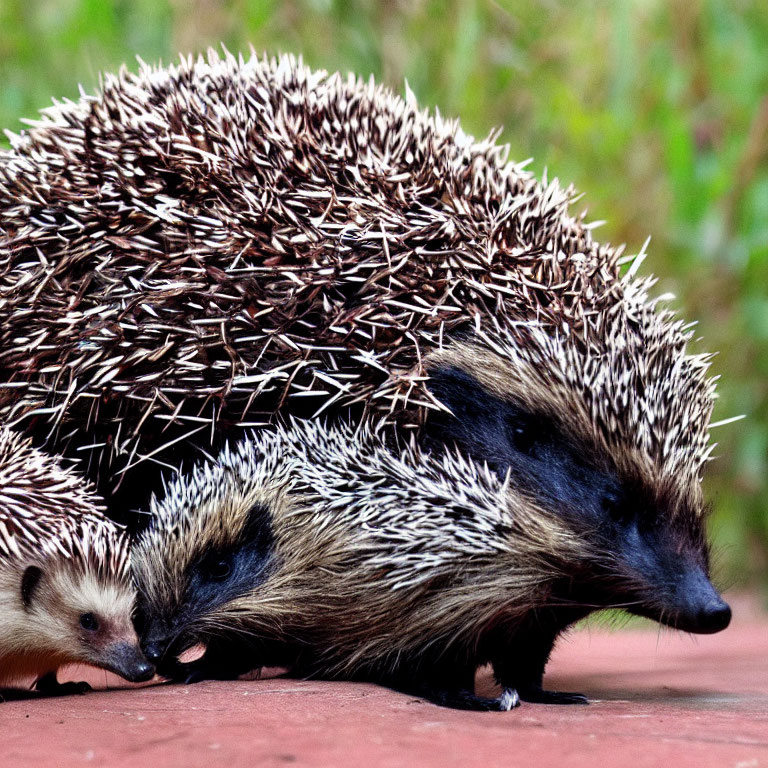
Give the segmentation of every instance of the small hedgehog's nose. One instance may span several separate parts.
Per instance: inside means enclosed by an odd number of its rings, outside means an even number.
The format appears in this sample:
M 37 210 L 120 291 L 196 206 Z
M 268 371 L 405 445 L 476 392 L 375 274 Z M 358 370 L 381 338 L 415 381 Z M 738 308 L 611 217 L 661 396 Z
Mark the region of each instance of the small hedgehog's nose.
M 140 662 L 133 667 L 133 676 L 129 679 L 133 682 L 142 682 L 150 680 L 155 675 L 155 668 L 152 662 Z
M 130 682 L 143 682 L 153 678 L 155 670 L 154 665 L 147 660 L 136 643 L 124 642 L 118 642 L 107 649 L 104 658 L 104 665 L 109 669 Z
M 721 599 L 713 599 L 701 608 L 698 618 L 699 631 L 703 633 L 715 633 L 725 629 L 730 623 L 732 612 L 728 604 Z

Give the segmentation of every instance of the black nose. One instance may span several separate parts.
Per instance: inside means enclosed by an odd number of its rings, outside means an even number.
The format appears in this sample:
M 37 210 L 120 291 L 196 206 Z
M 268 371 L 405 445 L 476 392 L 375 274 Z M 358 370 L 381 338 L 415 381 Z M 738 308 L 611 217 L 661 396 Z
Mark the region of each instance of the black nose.
M 155 673 L 155 668 L 153 664 L 148 662 L 140 662 L 133 667 L 133 673 L 128 679 L 132 682 L 143 682 L 151 679 Z
M 124 642 L 118 642 L 106 648 L 103 658 L 104 666 L 130 682 L 143 682 L 152 678 L 155 671 L 154 667 L 144 656 L 136 643 Z
M 160 661 L 164 656 L 167 645 L 167 640 L 153 640 L 143 644 L 143 651 L 148 660 L 154 664 Z
M 700 610 L 698 618 L 699 631 L 703 633 L 715 633 L 725 629 L 729 624 L 731 619 L 732 613 L 729 605 L 720 599 L 716 599 L 709 602 Z

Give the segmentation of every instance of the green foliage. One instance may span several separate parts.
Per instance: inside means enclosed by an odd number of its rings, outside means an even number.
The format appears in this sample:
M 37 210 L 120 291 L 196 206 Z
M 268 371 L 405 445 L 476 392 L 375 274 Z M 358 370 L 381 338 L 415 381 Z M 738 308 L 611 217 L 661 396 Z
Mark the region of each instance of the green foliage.
M 177 51 L 196 52 L 223 42 L 231 50 L 294 51 L 313 66 L 372 74 L 400 91 L 406 78 L 421 102 L 461 119 L 466 130 L 481 135 L 502 124 L 514 158 L 535 157 L 534 171 L 558 176 L 585 192 L 592 218 L 608 220 L 598 236 L 636 250 L 650 233 L 653 237 L 647 267 L 661 276 L 659 290 L 675 292 L 687 318 L 698 318 L 705 348 L 720 350 L 713 368 L 723 376 L 716 419 L 744 413 L 747 420 L 718 429 L 719 459 L 711 465 L 707 482 L 716 506 L 713 527 L 724 580 L 731 583 L 765 575 L 768 558 L 768 65 L 768 19 L 763 0 L 598 0 L 586 4 L 551 0 L 47 0 L 0 0 L 0 125 L 18 131 L 20 117 L 32 117 L 54 97 L 76 98 L 80 82 L 87 92 L 97 87 L 99 71 L 134 65 L 136 55 L 149 62 L 174 60 Z

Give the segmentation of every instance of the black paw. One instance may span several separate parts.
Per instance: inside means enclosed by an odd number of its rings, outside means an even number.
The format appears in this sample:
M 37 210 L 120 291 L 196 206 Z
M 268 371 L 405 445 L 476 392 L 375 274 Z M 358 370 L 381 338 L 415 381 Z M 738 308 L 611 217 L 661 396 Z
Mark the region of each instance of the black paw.
M 496 699 L 478 696 L 469 691 L 434 691 L 424 697 L 440 706 L 469 711 L 499 711 L 499 701 Z
M 93 688 L 86 682 L 73 682 L 59 683 L 56 679 L 55 675 L 45 675 L 36 681 L 34 688 L 37 692 L 45 696 L 51 696 L 80 695 L 89 692 Z
M 195 668 L 187 670 L 182 682 L 188 685 L 199 683 L 211 679 L 211 677 L 204 668 Z
M 198 662 L 183 663 L 175 659 L 158 662 L 156 669 L 157 674 L 169 681 L 176 682 L 189 683 L 198 682 L 205 678 Z
M 532 688 L 518 688 L 519 698 L 523 701 L 530 703 L 537 703 L 567 705 L 574 704 L 585 705 L 589 703 L 587 697 L 579 693 L 550 691 L 535 687 Z
M 439 706 L 468 711 L 508 711 L 520 705 L 520 698 L 514 689 L 505 688 L 497 699 L 479 696 L 468 690 L 443 690 L 420 687 L 413 690 L 405 690 L 404 692 L 415 694 Z
M 39 694 L 33 690 L 9 688 L 2 688 L 0 691 L 0 703 L 3 703 L 13 701 L 25 700 L 35 698 L 39 698 Z
M 159 675 L 175 682 L 181 682 L 187 684 L 193 684 L 209 680 L 234 680 L 248 670 L 239 667 L 222 665 L 208 662 L 204 656 L 200 659 L 186 663 L 177 661 L 158 666 L 157 670 Z

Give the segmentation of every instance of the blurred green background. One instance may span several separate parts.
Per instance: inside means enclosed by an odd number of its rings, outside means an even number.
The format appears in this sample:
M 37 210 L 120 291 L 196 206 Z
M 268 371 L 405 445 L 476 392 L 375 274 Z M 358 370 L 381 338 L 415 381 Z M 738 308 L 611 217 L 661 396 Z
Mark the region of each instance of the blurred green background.
M 661 276 L 660 291 L 673 291 L 686 318 L 698 320 L 704 348 L 720 351 L 713 368 L 722 378 L 716 420 L 743 413 L 748 419 L 716 430 L 718 460 L 711 465 L 707 482 L 714 507 L 715 562 L 721 586 L 768 584 L 768 89 L 768 10 L 764 0 L 628 0 L 575 3 L 555 0 L 285 0 L 0 0 L 0 126 L 18 131 L 20 117 L 32 117 L 54 97 L 77 97 L 79 83 L 89 92 L 97 86 L 99 72 L 135 63 L 136 54 L 148 62 L 173 61 L 178 52 L 200 51 L 223 42 L 230 50 L 293 51 L 313 66 L 369 74 L 401 91 L 405 77 L 423 105 L 438 105 L 444 114 L 461 117 L 465 129 L 480 136 L 500 124 L 517 160 L 533 156 L 535 172 L 556 175 L 585 192 L 591 219 L 607 220 L 597 238 L 627 245 L 634 252 L 652 234 L 647 268 Z

